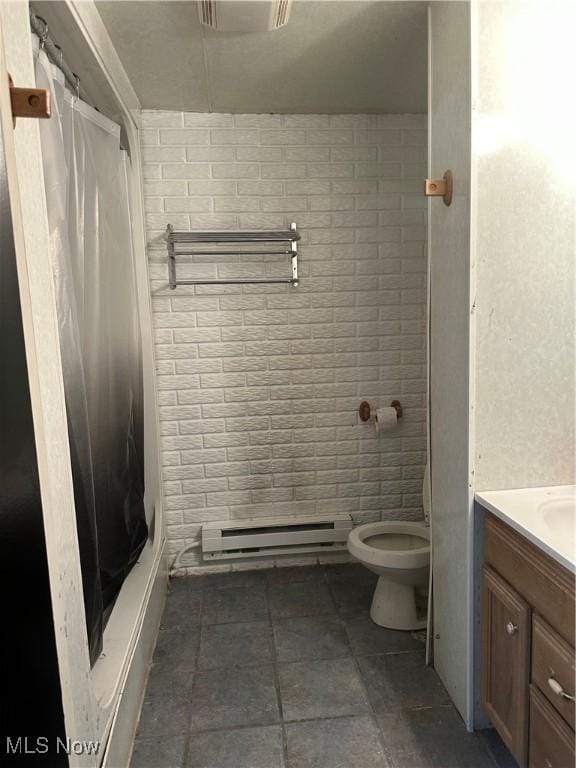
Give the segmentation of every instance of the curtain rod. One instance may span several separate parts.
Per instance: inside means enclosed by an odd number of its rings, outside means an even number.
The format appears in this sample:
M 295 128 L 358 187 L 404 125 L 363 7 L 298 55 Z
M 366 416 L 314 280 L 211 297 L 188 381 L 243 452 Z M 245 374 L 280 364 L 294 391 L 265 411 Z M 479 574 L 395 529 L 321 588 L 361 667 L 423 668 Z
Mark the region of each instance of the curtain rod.
M 89 103 L 85 93 L 81 88 L 81 84 L 80 77 L 72 71 L 64 59 L 62 48 L 53 41 L 49 35 L 49 26 L 45 19 L 30 9 L 29 14 L 31 30 L 40 39 L 40 46 L 46 53 L 50 61 L 62 71 L 66 82 L 70 87 L 79 99 Z M 129 156 L 131 155 L 130 149 L 124 133 L 121 133 L 120 142 L 120 148 L 126 150 Z M 92 106 L 99 113 L 100 111 L 97 106 Z M 121 124 L 122 131 L 124 130 Z
M 73 90 L 77 97 L 81 99 L 80 80 L 79 76 L 70 69 L 64 59 L 61 47 L 54 43 L 49 36 L 49 30 L 48 23 L 42 17 L 30 10 L 30 22 L 33 33 L 37 35 L 40 40 L 40 47 L 45 51 L 52 63 L 58 67 L 63 73 L 68 84 Z

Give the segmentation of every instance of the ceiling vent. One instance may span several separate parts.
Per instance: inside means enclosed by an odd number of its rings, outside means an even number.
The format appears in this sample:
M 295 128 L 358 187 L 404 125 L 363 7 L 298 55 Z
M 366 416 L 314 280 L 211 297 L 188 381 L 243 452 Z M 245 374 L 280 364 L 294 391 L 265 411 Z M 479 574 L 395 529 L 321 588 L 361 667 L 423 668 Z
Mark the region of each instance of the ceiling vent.
M 201 23 L 216 30 L 227 32 L 259 32 L 270 31 L 280 28 L 288 22 L 292 0 L 198 0 L 199 15 Z

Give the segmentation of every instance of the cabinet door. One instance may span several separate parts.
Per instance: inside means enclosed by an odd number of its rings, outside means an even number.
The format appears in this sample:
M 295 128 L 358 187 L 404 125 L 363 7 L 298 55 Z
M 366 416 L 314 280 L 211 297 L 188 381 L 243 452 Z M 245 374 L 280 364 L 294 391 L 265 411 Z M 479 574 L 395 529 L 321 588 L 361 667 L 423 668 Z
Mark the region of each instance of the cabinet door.
M 528 726 L 528 692 L 530 629 L 530 609 L 523 599 L 500 577 L 492 570 L 484 568 L 483 618 L 483 650 L 482 693 L 483 705 L 494 726 L 520 765 L 526 766 Z

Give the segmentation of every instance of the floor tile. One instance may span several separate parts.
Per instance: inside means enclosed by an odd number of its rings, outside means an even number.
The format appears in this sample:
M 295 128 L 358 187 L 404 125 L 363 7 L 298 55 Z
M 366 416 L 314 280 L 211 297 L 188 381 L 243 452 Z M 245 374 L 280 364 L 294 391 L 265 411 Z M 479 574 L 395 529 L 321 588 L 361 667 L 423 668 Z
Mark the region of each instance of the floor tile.
M 205 588 L 206 582 L 206 576 L 186 576 L 182 577 L 174 577 L 169 580 L 169 591 L 174 594 L 185 592 L 187 593 L 200 592 Z
M 343 621 L 354 653 L 358 655 L 368 655 L 407 651 L 422 651 L 424 647 L 423 643 L 410 632 L 393 630 L 381 627 L 376 624 L 366 615 L 343 616 Z
M 345 631 L 339 618 L 335 615 L 303 617 L 278 620 L 274 622 L 273 629 L 278 661 L 284 662 L 334 658 L 350 655 L 351 651 Z
M 199 670 L 206 670 L 237 666 L 243 666 L 270 662 L 273 655 L 272 631 L 269 622 L 247 622 L 243 623 L 210 625 L 202 627 L 198 665 Z
M 378 578 L 378 576 L 364 566 L 359 563 L 347 563 L 330 566 L 325 566 L 325 570 L 326 578 L 329 583 L 362 583 L 375 586 Z
M 280 567 L 265 571 L 268 584 L 273 585 L 282 585 L 286 584 L 307 582 L 324 583 L 325 579 L 325 572 L 323 567 L 318 565 L 306 566 Z
M 181 589 L 176 591 L 172 590 L 168 592 L 164 611 L 161 622 L 161 629 L 175 629 L 184 627 L 197 625 L 201 622 L 202 602 L 203 598 L 201 590 L 187 590 Z
M 369 717 L 357 717 L 288 724 L 286 728 L 288 755 L 290 768 L 384 768 L 388 765 L 380 742 L 378 729 Z
M 494 728 L 487 728 L 477 733 L 484 742 L 496 765 L 500 768 L 518 768 L 518 764 Z
M 130 768 L 183 768 L 184 762 L 184 752 L 186 740 L 186 735 L 182 734 L 165 738 L 143 739 L 137 739 L 135 743 L 131 761 Z
M 245 725 L 266 725 L 276 723 L 279 719 L 274 671 L 272 666 L 265 665 L 260 667 L 247 667 L 239 669 L 230 669 L 198 672 L 195 679 L 191 699 L 191 727 L 194 731 L 222 728 L 229 728 Z
M 397 710 L 386 714 L 379 718 L 385 750 L 393 768 L 472 768 L 493 768 L 494 764 L 483 741 L 477 733 L 471 734 L 467 732 L 463 722 L 452 705 L 410 710 Z
M 137 738 L 165 737 L 170 735 L 183 734 L 188 730 L 190 711 L 190 702 L 189 695 L 182 690 L 168 695 L 146 697 L 143 703 L 138 728 Z
M 334 581 L 329 584 L 330 592 L 339 613 L 344 615 L 349 614 L 369 614 L 370 609 L 375 588 L 375 584 L 363 581 Z
M 286 721 L 366 714 L 370 708 L 353 659 L 343 658 L 342 659 L 284 664 L 278 666 L 280 683 L 281 699 L 284 717 Z
M 169 670 L 194 668 L 200 640 L 200 627 L 190 627 L 171 630 L 160 630 L 152 662 Z
M 249 728 L 193 734 L 189 742 L 187 768 L 284 768 L 283 757 L 282 731 L 280 725 L 256 728 Z
M 423 643 L 411 634 L 384 629 L 371 622 L 368 614 L 377 577 L 358 563 L 229 573 L 173 580 L 151 668 L 131 768 L 255 768 L 285 768 L 276 678 L 272 662 L 275 645 L 290 768 L 495 768 L 516 768 L 513 759 L 493 731 L 468 735 L 435 672 L 424 664 Z M 184 756 L 187 730 L 191 730 L 186 762 Z M 370 703 L 379 716 L 374 723 Z
M 203 624 L 233 623 L 268 619 L 268 610 L 264 584 L 251 587 L 230 587 L 222 589 L 207 590 L 204 594 L 203 619 Z
M 170 664 L 153 664 L 150 669 L 145 696 L 147 698 L 152 698 L 172 695 L 174 692 L 189 695 L 193 683 L 194 669 L 183 669 L 176 667 L 171 667 Z
M 425 666 L 424 653 L 401 653 L 387 655 L 358 657 L 358 662 L 372 705 L 377 713 L 384 713 L 391 709 L 425 707 L 444 705 L 449 703 L 448 695 L 434 670 Z
M 269 597 L 270 611 L 273 618 L 284 618 L 300 616 L 314 616 L 320 614 L 326 614 L 335 613 L 335 608 L 327 587 L 321 583 L 314 583 L 310 584 L 305 583 L 292 583 L 284 585 L 271 586 L 268 593 Z
M 204 578 L 204 585 L 205 589 L 222 589 L 230 587 L 234 588 L 245 587 L 259 587 L 266 583 L 266 569 L 250 570 L 211 574 L 207 574 Z

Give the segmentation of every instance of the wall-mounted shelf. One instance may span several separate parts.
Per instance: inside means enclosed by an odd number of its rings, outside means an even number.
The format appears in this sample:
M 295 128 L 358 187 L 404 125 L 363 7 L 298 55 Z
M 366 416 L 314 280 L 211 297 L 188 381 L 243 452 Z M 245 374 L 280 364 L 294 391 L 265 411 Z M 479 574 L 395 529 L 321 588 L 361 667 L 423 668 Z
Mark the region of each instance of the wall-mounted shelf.
M 289 231 L 175 231 L 172 225 L 168 225 L 165 234 L 168 250 L 169 285 L 171 289 L 184 285 L 225 285 L 248 284 L 290 284 L 298 287 L 298 253 L 297 246 L 300 236 L 295 223 L 291 223 Z M 178 280 L 177 275 L 177 256 L 235 256 L 244 256 L 266 256 L 270 255 L 291 256 L 291 275 L 283 277 L 218 279 L 192 279 Z M 204 244 L 223 244 L 237 247 L 224 250 L 208 249 L 202 250 L 191 246 Z M 279 244 L 286 244 L 285 248 L 265 248 L 250 250 L 242 246 L 250 245 Z M 180 246 L 190 246 L 186 248 L 177 248 Z

